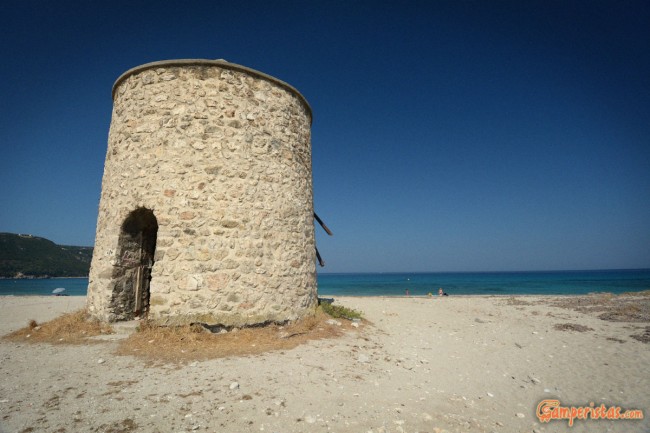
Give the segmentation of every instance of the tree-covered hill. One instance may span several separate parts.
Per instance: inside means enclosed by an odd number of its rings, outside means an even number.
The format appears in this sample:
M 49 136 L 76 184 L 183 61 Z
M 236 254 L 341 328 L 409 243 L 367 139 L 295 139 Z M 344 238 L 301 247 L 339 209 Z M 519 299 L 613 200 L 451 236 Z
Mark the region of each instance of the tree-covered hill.
M 84 277 L 88 276 L 93 247 L 66 246 L 58 245 L 47 239 L 29 235 L 5 233 L 0 233 L 0 277 L 5 278 L 36 277 Z

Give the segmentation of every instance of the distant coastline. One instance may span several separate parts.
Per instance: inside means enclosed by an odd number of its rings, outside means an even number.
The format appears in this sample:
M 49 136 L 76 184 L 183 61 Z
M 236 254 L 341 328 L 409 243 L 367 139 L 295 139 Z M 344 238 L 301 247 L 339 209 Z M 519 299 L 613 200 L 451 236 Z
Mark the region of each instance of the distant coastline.
M 32 235 L 7 233 L 0 233 L 0 278 L 7 279 L 43 280 L 53 278 L 84 278 L 88 276 L 94 247 L 59 245 L 48 239 Z

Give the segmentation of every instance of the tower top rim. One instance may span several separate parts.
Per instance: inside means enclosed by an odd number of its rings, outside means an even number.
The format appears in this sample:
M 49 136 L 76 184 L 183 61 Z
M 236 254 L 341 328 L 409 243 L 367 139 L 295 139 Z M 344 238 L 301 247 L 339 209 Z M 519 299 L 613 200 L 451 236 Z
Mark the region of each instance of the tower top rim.
M 296 96 L 304 105 L 308 114 L 310 119 L 312 119 L 312 112 L 311 107 L 304 96 L 294 87 L 287 83 L 270 75 L 248 67 L 226 61 L 222 59 L 211 60 L 209 59 L 177 59 L 173 60 L 166 60 L 147 63 L 134 67 L 121 74 L 115 82 L 112 88 L 112 97 L 114 101 L 117 89 L 126 78 L 149 69 L 172 67 L 199 66 L 218 67 L 246 73 L 246 74 L 269 81 L 283 88 Z

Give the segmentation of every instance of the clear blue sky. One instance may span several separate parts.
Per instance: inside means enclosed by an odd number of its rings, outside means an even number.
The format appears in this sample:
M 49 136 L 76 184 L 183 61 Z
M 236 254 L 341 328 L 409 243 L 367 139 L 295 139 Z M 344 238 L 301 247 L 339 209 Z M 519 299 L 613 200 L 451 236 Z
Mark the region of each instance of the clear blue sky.
M 0 231 L 35 234 L 62 244 L 92 245 L 112 106 L 111 87 L 116 78 L 129 68 L 151 61 L 179 58 L 221 58 L 263 71 L 293 85 L 309 100 L 314 112 L 312 135 L 315 207 L 336 236 L 329 238 L 318 228 L 317 242 L 330 272 L 379 271 L 469 271 L 627 268 L 650 267 L 650 1 L 430 1 L 426 2 L 288 1 L 136 1 L 58 2 L 21 0 L 4 2 L 0 16 L 0 198 Z

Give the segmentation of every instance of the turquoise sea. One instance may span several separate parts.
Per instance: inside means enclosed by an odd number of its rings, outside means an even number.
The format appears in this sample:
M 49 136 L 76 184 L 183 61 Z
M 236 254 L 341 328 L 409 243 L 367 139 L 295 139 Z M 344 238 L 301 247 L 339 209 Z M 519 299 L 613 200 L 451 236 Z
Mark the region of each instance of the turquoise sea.
M 559 294 L 566 295 L 602 292 L 620 293 L 630 291 L 650 290 L 650 269 L 635 270 L 567 271 L 541 272 L 414 273 L 318 274 L 319 295 L 324 296 L 402 296 L 408 288 L 411 295 L 425 295 L 430 292 L 436 294 L 439 287 L 450 295 L 502 295 L 525 294 Z M 85 278 L 69 279 L 0 280 L 0 295 L 50 295 L 55 288 L 65 288 L 68 295 L 75 296 L 86 296 L 88 280 Z
M 321 274 L 318 278 L 320 295 L 348 295 L 361 296 L 384 295 L 393 296 L 404 295 L 408 288 L 411 295 L 425 295 L 429 293 L 437 294 L 439 287 L 450 295 L 501 295 L 524 294 L 556 294 L 568 295 L 595 292 L 605 292 L 620 293 L 628 291 L 650 290 L 650 269 L 638 270 L 567 271 L 531 272 L 411 273 L 354 274 Z

